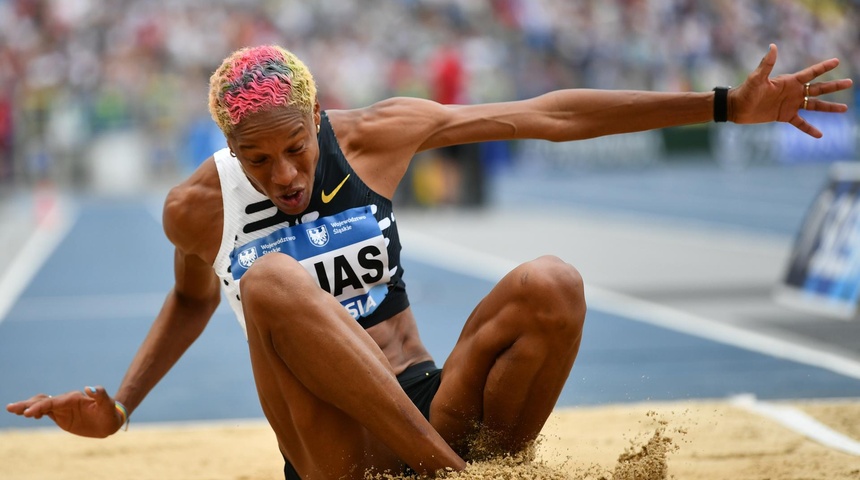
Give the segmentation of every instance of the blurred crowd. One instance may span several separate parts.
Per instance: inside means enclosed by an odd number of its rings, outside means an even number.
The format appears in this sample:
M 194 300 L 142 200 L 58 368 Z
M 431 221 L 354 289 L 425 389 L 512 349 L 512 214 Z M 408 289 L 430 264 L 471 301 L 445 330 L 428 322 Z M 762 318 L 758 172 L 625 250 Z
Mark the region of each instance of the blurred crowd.
M 477 102 L 523 98 L 563 87 L 707 91 L 715 85 L 736 84 L 759 62 L 771 42 L 780 45 L 779 71 L 791 71 L 835 55 L 844 61 L 837 74 L 860 80 L 860 0 L 349 0 L 109 0 L 0 0 L 0 189 L 47 179 L 70 184 L 86 184 L 93 146 L 116 132 L 134 132 L 146 147 L 147 175 L 169 178 L 183 175 L 224 142 L 205 110 L 208 77 L 226 54 L 247 44 L 278 43 L 300 55 L 316 75 L 323 109 L 361 106 L 390 95 L 422 96 L 448 103 Z M 856 94 L 839 99 L 854 104 Z

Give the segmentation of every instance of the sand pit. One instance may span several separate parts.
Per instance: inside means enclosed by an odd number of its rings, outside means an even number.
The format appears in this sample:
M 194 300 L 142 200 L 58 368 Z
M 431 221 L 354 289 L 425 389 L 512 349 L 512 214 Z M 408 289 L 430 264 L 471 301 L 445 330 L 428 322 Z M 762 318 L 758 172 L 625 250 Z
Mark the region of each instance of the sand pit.
M 775 422 L 724 402 L 691 402 L 640 404 L 562 409 L 555 411 L 545 428 L 534 460 L 517 456 L 471 465 L 465 472 L 450 476 L 459 479 L 495 478 L 518 479 L 625 480 L 687 479 L 710 480 L 820 479 L 825 480 L 860 479 L 860 458 L 822 445 Z M 181 480 L 282 480 L 282 465 L 272 432 L 263 421 L 230 421 L 207 424 L 133 424 L 130 430 L 101 441 L 79 438 L 53 428 L 21 430 L 0 430 L 0 478 L 7 480 L 138 479 Z M 794 402 L 790 404 L 856 441 L 860 441 L 860 399 L 832 401 Z

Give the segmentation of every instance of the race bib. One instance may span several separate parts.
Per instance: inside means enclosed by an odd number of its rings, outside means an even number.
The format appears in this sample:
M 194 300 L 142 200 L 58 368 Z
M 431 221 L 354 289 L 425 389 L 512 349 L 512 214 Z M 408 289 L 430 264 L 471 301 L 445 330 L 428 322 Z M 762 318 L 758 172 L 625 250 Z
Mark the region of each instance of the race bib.
M 237 282 L 257 259 L 266 254 L 274 252 L 284 253 L 298 261 L 317 281 L 321 288 L 332 294 L 355 319 L 371 314 L 387 295 L 387 283 L 390 278 L 388 253 L 380 227 L 369 206 L 355 208 L 310 222 L 277 230 L 269 235 L 235 248 L 231 254 L 231 274 Z

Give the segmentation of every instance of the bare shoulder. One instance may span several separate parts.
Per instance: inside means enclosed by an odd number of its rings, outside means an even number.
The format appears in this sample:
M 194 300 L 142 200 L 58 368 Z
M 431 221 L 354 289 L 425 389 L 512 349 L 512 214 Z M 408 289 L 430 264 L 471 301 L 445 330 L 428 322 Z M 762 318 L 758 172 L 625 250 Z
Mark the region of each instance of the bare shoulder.
M 328 116 L 340 147 L 350 164 L 369 187 L 389 198 L 393 195 L 411 160 L 418 152 L 451 145 L 522 138 L 543 138 L 549 115 L 540 112 L 546 109 L 545 100 L 533 100 L 469 105 L 444 105 L 430 100 L 408 97 L 394 97 L 376 103 L 368 107 L 350 110 L 327 110 Z
M 408 97 L 393 97 L 373 104 L 367 107 L 348 110 L 326 110 L 340 145 L 346 150 L 361 151 L 373 148 L 383 140 L 388 150 L 399 145 L 420 144 L 445 117 L 446 107 L 430 100 Z
M 391 199 L 411 160 L 427 139 L 436 129 L 440 116 L 444 115 L 445 107 L 435 102 L 417 98 L 395 97 L 375 103 L 369 107 L 349 110 L 327 110 L 327 114 L 341 150 L 356 173 L 372 190 Z
M 213 263 L 220 244 L 223 225 L 223 205 L 218 174 L 214 159 L 210 157 L 186 180 L 170 190 L 165 201 L 163 213 L 163 223 L 165 232 L 169 240 L 181 251 L 198 256 L 209 263 Z
M 540 97 L 517 101 L 463 105 L 444 105 L 430 100 L 406 97 L 394 97 L 361 109 L 328 112 L 341 146 L 354 151 L 409 151 L 416 152 L 445 146 L 486 141 L 545 137 L 543 130 L 552 110 L 552 99 Z

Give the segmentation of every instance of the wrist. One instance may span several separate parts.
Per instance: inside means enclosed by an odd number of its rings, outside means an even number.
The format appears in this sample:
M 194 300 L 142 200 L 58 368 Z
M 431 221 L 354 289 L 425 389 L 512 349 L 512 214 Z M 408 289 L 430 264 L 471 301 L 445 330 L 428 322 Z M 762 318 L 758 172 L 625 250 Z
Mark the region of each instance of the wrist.
M 119 423 L 118 430 L 121 429 L 128 430 L 129 422 L 130 422 L 129 415 L 127 408 L 119 401 L 115 399 L 115 415 Z
M 713 107 L 713 118 L 714 122 L 721 123 L 727 122 L 732 116 L 729 94 L 731 87 L 725 86 L 718 86 L 713 89 L 714 94 Z

